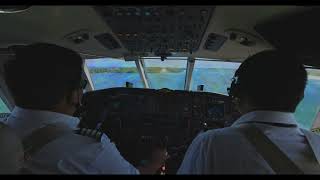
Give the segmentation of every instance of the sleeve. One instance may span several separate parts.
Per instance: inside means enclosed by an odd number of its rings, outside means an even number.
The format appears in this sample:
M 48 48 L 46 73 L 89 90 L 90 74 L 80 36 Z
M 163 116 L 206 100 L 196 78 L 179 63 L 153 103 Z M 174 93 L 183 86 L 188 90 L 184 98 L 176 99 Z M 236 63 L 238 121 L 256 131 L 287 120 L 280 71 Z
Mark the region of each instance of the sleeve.
M 84 150 L 66 159 L 59 163 L 59 168 L 63 173 L 70 174 L 139 174 L 139 172 L 136 168 L 123 158 L 114 143 L 110 142 L 110 140 L 104 133 L 101 138 L 101 142 L 99 143 L 91 144 Z
M 207 149 L 205 141 L 206 137 L 206 133 L 201 133 L 195 138 L 189 147 L 187 151 L 180 167 L 177 173 L 178 174 L 203 174 L 205 173 L 206 165 L 206 155 Z

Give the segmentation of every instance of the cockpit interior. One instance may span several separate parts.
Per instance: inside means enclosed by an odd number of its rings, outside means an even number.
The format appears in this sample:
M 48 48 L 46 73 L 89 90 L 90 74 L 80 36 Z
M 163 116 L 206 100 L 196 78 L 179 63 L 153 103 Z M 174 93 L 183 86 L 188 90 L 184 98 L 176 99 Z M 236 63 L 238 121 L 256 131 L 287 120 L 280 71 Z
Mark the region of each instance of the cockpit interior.
M 83 77 L 89 82 L 84 92 L 81 106 L 74 115 L 81 119 L 80 126 L 85 128 L 96 129 L 106 133 L 115 144 L 125 159 L 134 165 L 138 165 L 145 159 L 143 151 L 135 144 L 142 143 L 147 144 L 155 138 L 164 138 L 167 142 L 167 149 L 170 157 L 162 169 L 162 173 L 172 174 L 176 172 L 191 141 L 200 132 L 229 126 L 240 116 L 233 108 L 232 103 L 227 91 L 234 73 L 242 61 L 248 57 L 264 50 L 277 49 L 288 51 L 304 59 L 304 63 L 308 73 L 308 82 L 304 97 L 295 114 L 299 125 L 303 128 L 316 131 L 320 126 L 320 60 L 320 52 L 317 48 L 320 41 L 319 28 L 316 23 L 320 16 L 319 7 L 285 5 L 259 6 L 239 5 L 226 5 L 210 6 L 206 5 L 186 6 L 179 5 L 171 6 L 157 5 L 151 6 L 75 6 L 27 6 L 15 12 L 13 7 L 0 6 L 0 21 L 2 25 L 0 29 L 0 113 L 2 119 L 8 116 L 15 105 L 3 78 L 3 65 L 13 54 L 9 47 L 39 42 L 48 42 L 72 49 L 79 53 L 84 60 Z

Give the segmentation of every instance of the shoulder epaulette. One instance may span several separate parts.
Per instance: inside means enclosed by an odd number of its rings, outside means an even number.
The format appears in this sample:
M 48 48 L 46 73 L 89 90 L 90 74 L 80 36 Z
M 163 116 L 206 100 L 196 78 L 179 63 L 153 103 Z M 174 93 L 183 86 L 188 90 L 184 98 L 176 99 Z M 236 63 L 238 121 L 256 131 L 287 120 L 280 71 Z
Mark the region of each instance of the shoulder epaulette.
M 100 141 L 101 137 L 104 134 L 101 131 L 93 129 L 81 128 L 77 130 L 76 129 L 75 133 L 80 135 L 85 136 L 96 139 L 98 141 Z
M 320 134 L 320 128 L 315 128 L 311 129 L 311 131 L 315 133 Z

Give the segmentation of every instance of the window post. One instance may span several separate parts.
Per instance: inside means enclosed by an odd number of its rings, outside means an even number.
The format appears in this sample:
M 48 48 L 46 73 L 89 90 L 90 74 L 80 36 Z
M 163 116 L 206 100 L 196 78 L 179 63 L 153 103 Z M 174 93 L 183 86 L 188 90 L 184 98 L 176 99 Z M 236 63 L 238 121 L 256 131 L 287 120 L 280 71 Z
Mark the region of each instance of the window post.
M 188 57 L 187 63 L 187 67 L 186 72 L 185 81 L 184 90 L 189 91 L 190 89 L 191 80 L 194 67 L 195 62 L 195 58 L 193 57 Z
M 135 60 L 136 66 L 137 68 L 143 83 L 144 87 L 146 88 L 150 88 L 146 75 L 146 74 L 142 61 L 142 59 L 137 59 L 139 60 Z
M 86 78 L 88 81 L 89 82 L 86 88 L 86 91 L 93 91 L 94 89 L 93 83 L 91 77 L 89 70 L 87 66 L 88 65 L 84 65 L 83 70 L 84 68 L 84 74 L 86 77 Z

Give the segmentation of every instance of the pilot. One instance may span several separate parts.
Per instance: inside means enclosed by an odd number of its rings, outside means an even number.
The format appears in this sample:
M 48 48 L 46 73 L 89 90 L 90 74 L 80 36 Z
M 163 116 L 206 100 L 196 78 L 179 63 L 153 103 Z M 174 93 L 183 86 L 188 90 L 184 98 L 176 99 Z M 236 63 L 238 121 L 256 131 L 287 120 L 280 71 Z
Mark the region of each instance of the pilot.
M 307 130 L 299 128 L 295 119 L 294 113 L 298 104 L 303 98 L 307 80 L 307 73 L 304 67 L 295 56 L 274 50 L 268 50 L 256 54 L 246 59 L 236 71 L 230 88 L 229 93 L 241 115 L 230 127 L 207 131 L 198 135 L 193 141 L 186 152 L 184 159 L 178 171 L 178 174 L 289 174 L 307 174 L 320 173 L 319 163 L 320 157 L 320 136 Z
M 79 54 L 71 50 L 56 45 L 44 43 L 37 43 L 29 45 L 15 48 L 15 57 L 8 61 L 5 65 L 5 80 L 10 91 L 14 99 L 16 106 L 7 120 L 7 125 L 16 131 L 17 134 L 22 138 L 25 154 L 24 172 L 38 174 L 58 174 L 62 173 L 73 174 L 135 174 L 144 173 L 143 169 L 140 171 L 123 158 L 114 144 L 113 144 L 105 133 L 98 137 L 96 132 L 89 130 L 74 132 L 78 129 L 79 119 L 72 116 L 79 106 L 86 83 L 82 78 L 82 71 L 83 61 Z

